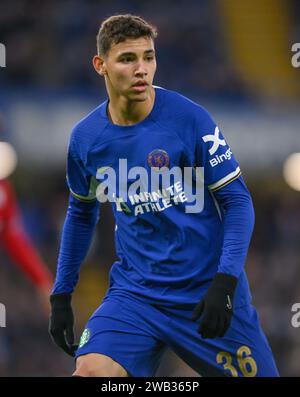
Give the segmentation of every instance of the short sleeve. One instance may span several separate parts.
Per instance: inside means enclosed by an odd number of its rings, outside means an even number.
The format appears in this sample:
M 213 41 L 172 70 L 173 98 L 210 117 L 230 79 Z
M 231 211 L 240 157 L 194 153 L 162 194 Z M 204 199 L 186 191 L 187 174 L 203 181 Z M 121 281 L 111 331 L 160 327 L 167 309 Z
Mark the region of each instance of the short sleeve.
M 81 201 L 89 202 L 90 201 L 96 200 L 96 195 L 97 181 L 95 177 L 89 174 L 82 160 L 79 155 L 76 145 L 74 135 L 71 135 L 68 151 L 67 164 L 67 173 L 66 177 L 68 186 L 71 194 L 76 198 Z
M 196 117 L 195 125 L 196 153 L 196 165 L 199 166 L 204 167 L 204 181 L 209 190 L 213 192 L 218 190 L 230 183 L 239 177 L 241 174 L 240 166 L 236 160 L 232 151 L 219 128 L 213 120 L 209 113 L 205 109 L 201 108 Z

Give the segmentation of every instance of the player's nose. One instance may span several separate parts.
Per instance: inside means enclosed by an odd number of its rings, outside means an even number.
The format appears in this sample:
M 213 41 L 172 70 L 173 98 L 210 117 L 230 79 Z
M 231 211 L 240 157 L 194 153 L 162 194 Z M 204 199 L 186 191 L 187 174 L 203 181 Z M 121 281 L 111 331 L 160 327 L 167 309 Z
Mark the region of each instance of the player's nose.
M 137 66 L 135 70 L 135 76 L 139 76 L 143 75 L 144 76 L 148 74 L 147 68 L 145 62 L 141 61 L 137 63 Z

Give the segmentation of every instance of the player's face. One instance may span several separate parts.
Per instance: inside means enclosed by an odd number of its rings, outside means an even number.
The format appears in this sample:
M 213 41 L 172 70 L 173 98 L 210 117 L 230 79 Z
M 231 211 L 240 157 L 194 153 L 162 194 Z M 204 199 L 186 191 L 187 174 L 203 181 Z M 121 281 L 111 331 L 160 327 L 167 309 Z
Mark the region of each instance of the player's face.
M 101 67 L 103 73 L 106 78 L 106 83 L 110 94 L 125 97 L 129 100 L 138 101 L 144 101 L 148 98 L 156 69 L 156 62 L 154 44 L 152 39 L 147 37 L 143 37 L 136 39 L 129 39 L 124 42 L 119 43 L 112 46 L 107 55 L 103 60 Z

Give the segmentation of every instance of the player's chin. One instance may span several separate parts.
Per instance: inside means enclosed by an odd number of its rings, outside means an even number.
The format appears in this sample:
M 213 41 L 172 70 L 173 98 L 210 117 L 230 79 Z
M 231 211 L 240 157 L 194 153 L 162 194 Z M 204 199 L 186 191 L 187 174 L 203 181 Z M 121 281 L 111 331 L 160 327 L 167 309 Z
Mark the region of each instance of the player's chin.
M 131 92 L 129 96 L 130 100 L 140 102 L 146 101 L 149 96 L 148 92 L 146 91 L 144 92 Z

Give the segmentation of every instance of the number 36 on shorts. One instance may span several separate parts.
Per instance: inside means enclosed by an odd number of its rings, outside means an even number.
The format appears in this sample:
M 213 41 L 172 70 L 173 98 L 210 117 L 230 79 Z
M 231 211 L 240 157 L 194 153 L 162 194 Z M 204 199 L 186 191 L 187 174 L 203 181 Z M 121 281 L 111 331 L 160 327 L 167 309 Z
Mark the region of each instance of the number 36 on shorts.
M 246 346 L 242 346 L 236 351 L 236 356 L 238 368 L 234 365 L 233 364 L 233 357 L 230 353 L 222 351 L 217 354 L 216 359 L 217 363 L 223 366 L 226 374 L 233 377 L 238 377 L 239 373 L 238 369 L 239 369 L 244 377 L 255 377 L 257 373 L 257 365 L 254 359 L 251 355 L 251 349 Z

